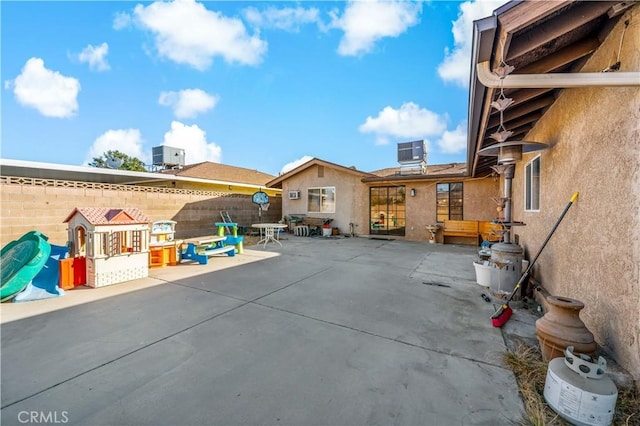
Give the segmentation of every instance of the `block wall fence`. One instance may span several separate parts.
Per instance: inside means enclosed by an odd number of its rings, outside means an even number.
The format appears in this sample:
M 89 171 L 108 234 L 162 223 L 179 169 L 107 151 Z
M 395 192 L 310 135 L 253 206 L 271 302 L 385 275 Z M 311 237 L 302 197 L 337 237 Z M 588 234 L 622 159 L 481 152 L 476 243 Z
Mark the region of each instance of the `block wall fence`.
M 3 176 L 0 179 L 0 245 L 3 247 L 12 240 L 16 240 L 29 231 L 36 230 L 47 236 L 51 244 L 64 245 L 68 241 L 67 224 L 63 222 L 75 207 L 111 207 L 115 208 L 136 207 L 142 210 L 152 221 L 169 219 L 177 221 L 175 238 L 188 238 L 216 234 L 214 223 L 221 221 L 220 211 L 228 211 L 232 220 L 241 225 L 248 225 L 259 222 L 276 222 L 282 218 L 282 201 L 280 197 L 270 197 L 270 205 L 268 211 L 263 211 L 259 220 L 259 207 L 251 202 L 251 195 L 247 195 L 201 190 L 161 188 L 133 185 L 124 185 Z

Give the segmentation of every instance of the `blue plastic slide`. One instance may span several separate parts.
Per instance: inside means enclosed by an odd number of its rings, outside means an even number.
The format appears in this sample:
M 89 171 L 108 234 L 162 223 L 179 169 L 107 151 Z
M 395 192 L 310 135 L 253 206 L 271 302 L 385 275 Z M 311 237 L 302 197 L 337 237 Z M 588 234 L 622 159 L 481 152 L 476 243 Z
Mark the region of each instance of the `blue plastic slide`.
M 69 248 L 66 246 L 51 245 L 51 253 L 44 266 L 40 271 L 26 287 L 23 291 L 17 294 L 13 300 L 15 302 L 20 302 L 44 299 L 56 297 L 64 295 L 64 291 L 59 286 L 59 260 L 68 257 Z
M 49 258 L 51 251 L 51 247 L 47 240 L 49 238 L 37 231 L 30 231 L 17 240 L 12 241 L 0 250 L 0 301 L 9 300 L 25 288 L 42 269 Z

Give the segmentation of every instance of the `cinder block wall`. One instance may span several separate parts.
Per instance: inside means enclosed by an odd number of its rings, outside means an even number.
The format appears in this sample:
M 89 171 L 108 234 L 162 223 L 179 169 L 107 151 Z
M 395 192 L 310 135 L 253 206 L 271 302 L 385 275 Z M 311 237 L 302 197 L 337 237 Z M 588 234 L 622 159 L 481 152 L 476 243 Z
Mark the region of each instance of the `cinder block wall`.
M 75 207 L 136 207 L 142 210 L 152 221 L 169 219 L 177 221 L 176 230 L 176 238 L 187 238 L 215 234 L 216 230 L 214 223 L 222 221 L 219 211 L 228 210 L 232 220 L 242 225 L 249 225 L 259 222 L 276 222 L 282 218 L 282 210 L 281 197 L 270 197 L 270 208 L 263 212 L 260 220 L 258 206 L 252 203 L 250 195 L 235 194 L 200 190 L 192 190 L 104 184 L 36 179 L 14 178 L 2 176 L 0 183 L 0 245 L 4 246 L 11 241 L 19 238 L 28 231 L 36 230 L 48 236 L 50 244 L 63 245 L 67 242 L 67 224 L 63 222 Z

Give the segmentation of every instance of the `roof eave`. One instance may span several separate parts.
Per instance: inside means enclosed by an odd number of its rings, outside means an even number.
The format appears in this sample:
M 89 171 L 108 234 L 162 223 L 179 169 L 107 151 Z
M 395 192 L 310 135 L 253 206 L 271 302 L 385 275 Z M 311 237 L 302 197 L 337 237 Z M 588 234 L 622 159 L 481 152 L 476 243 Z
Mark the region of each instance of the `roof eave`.
M 487 88 L 479 82 L 477 75 L 477 64 L 486 61 L 490 61 L 492 55 L 498 23 L 497 14 L 474 21 L 474 26 L 472 48 L 469 99 L 467 149 L 467 176 L 474 176 L 477 164 L 477 156 L 478 144 L 483 116 L 483 108 L 487 92 Z
M 277 188 L 282 189 L 282 182 L 287 179 L 315 165 L 320 165 L 329 167 L 362 177 L 373 176 L 372 174 L 355 169 L 343 166 L 323 160 L 316 158 L 314 158 L 289 171 L 266 183 L 266 188 Z
M 462 173 L 435 174 L 419 175 L 398 175 L 379 177 L 381 176 L 370 177 L 366 177 L 361 180 L 364 183 L 394 182 L 405 182 L 426 181 L 448 179 L 456 179 L 468 177 L 468 172 Z

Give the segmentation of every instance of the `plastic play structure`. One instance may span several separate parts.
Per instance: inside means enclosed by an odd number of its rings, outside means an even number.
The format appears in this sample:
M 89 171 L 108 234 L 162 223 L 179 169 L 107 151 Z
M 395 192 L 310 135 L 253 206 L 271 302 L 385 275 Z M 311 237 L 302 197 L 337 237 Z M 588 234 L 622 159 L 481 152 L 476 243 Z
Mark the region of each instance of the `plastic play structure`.
M 14 302 L 19 302 L 43 299 L 61 296 L 65 293 L 59 286 L 59 261 L 67 256 L 69 247 L 52 245 L 48 243 L 48 237 L 37 231 L 30 231 L 17 240 L 8 243 L 1 251 L 1 284 L 0 297 L 1 301 L 7 301 L 13 299 Z
M 11 299 L 25 288 L 41 270 L 49 257 L 51 250 L 51 245 L 47 242 L 48 237 L 36 231 L 31 231 L 22 236 L 20 239 L 12 241 L 2 248 L 0 254 L 1 260 L 0 269 L 1 277 L 0 300 L 3 301 Z
M 24 289 L 13 298 L 14 302 L 21 302 L 58 297 L 64 295 L 64 291 L 60 286 L 60 260 L 64 259 L 68 254 L 69 250 L 68 246 L 59 246 L 51 244 L 51 252 L 44 265 L 37 275 L 33 279 Z
M 175 226 L 177 222 L 170 220 L 153 221 L 151 228 L 149 251 L 150 251 L 149 262 L 149 267 L 163 267 L 168 265 L 173 266 L 178 264 L 179 260 L 179 249 L 182 244 L 183 240 L 175 240 Z
M 234 245 L 238 254 L 243 254 L 243 244 L 244 236 L 238 236 L 238 224 L 233 222 L 216 222 L 215 224 L 217 227 L 217 236 L 225 236 L 225 229 L 230 232 L 231 235 L 227 235 L 225 241 L 225 245 Z
M 188 260 L 196 261 L 200 264 L 207 264 L 210 256 L 226 253 L 229 256 L 235 256 L 236 248 L 233 246 L 225 244 L 226 236 L 215 236 L 208 236 L 185 240 L 187 247 L 181 254 L 181 261 Z
M 181 260 L 192 260 L 205 265 L 210 256 L 221 254 L 232 256 L 243 253 L 243 237 L 238 235 L 238 224 L 231 222 L 217 222 L 217 235 L 185 240 L 174 240 L 176 221 L 166 220 L 153 222 L 150 231 L 148 218 L 137 208 L 97 208 L 75 208 L 63 222 L 68 223 L 69 242 L 64 246 L 51 245 L 48 241 L 48 237 L 37 231 L 31 231 L 2 248 L 0 269 L 1 277 L 0 301 L 20 302 L 50 298 L 64 295 L 64 290 L 87 284 L 91 287 L 99 287 L 148 276 L 148 267 L 153 266 L 177 265 Z M 225 236 L 225 229 L 231 234 Z
M 86 257 L 86 284 L 91 287 L 101 287 L 148 276 L 149 264 L 150 220 L 140 209 L 131 208 L 79 207 L 74 209 L 64 221 L 68 226 L 69 239 L 72 248 L 71 257 L 75 258 Z
M 190 260 L 198 262 L 200 264 L 207 264 L 210 256 L 221 254 L 225 254 L 228 256 L 235 256 L 236 253 L 243 254 L 243 237 L 237 235 L 238 229 L 237 223 L 229 222 L 216 222 L 217 230 L 217 235 L 188 239 L 183 242 L 188 246 L 181 253 L 180 260 Z M 225 236 L 225 229 L 231 228 L 232 235 Z

